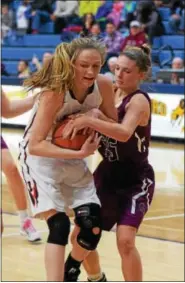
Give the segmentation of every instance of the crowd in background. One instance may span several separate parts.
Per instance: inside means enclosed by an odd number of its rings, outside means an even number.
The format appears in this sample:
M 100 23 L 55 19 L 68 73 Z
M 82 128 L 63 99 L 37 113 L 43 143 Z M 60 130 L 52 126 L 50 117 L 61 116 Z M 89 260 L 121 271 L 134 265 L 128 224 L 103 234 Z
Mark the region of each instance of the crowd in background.
M 2 44 L 5 37 L 12 36 L 14 32 L 25 34 L 38 34 L 40 24 L 52 21 L 54 24 L 54 34 L 61 34 L 61 41 L 72 40 L 77 34 L 81 36 L 90 36 L 97 40 L 99 39 L 104 41 L 107 49 L 107 63 L 109 76 L 114 77 L 113 72 L 112 63 L 120 52 L 128 45 L 140 46 L 144 43 L 148 43 L 152 46 L 154 37 L 163 35 L 165 33 L 163 23 L 158 8 L 161 7 L 169 7 L 171 12 L 169 23 L 172 31 L 177 34 L 184 34 L 181 24 L 184 14 L 184 0 L 129 1 L 121 1 L 117 0 L 107 1 L 103 0 L 91 1 L 75 1 L 33 0 L 13 1 L 9 0 L 7 1 L 2 1 L 1 17 L 2 19 Z M 30 71 L 28 62 L 21 60 L 18 64 L 17 70 L 18 72 L 18 77 L 25 77 L 29 75 Z M 35 56 L 32 61 L 36 71 L 42 65 Z M 182 59 L 182 67 L 184 63 Z

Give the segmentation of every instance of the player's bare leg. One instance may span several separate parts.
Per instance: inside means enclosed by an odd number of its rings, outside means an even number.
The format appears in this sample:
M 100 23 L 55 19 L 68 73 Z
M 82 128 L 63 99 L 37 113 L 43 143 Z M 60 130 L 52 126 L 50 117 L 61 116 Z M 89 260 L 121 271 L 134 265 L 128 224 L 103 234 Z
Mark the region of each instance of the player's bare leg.
M 37 241 L 41 239 L 39 234 L 34 227 L 32 223 L 32 221 L 29 217 L 27 211 L 27 202 L 26 197 L 25 188 L 24 184 L 17 167 L 9 151 L 9 149 L 3 149 L 2 152 L 2 170 L 6 177 L 9 189 L 10 189 L 16 204 L 20 218 L 21 224 L 21 234 L 27 236 L 28 240 L 32 242 Z
M 122 270 L 124 277 L 125 281 L 129 281 L 133 282 L 138 281 L 142 282 L 142 268 L 141 259 L 136 247 L 135 246 L 136 228 L 128 226 L 120 225 L 119 225 L 117 229 L 117 244 L 119 252 L 121 257 L 122 263 Z

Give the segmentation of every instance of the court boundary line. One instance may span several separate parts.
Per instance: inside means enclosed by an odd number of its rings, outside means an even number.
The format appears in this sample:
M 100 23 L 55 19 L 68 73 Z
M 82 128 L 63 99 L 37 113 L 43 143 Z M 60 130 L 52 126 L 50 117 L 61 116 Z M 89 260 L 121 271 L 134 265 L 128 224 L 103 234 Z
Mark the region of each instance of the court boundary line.
M 143 221 L 156 220 L 162 219 L 166 219 L 178 217 L 184 217 L 184 214 L 182 213 L 180 214 L 173 214 L 169 215 L 157 216 L 153 216 L 144 218 Z

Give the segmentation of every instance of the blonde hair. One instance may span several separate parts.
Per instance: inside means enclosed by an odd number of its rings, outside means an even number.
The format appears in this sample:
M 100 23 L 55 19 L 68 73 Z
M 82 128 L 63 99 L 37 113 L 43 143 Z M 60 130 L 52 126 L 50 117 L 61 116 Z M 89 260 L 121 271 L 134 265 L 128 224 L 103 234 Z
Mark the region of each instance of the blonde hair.
M 149 45 L 145 44 L 143 44 L 143 45 L 139 47 L 131 46 L 127 46 L 123 52 L 119 55 L 123 55 L 136 62 L 137 67 L 138 67 L 141 72 L 147 72 L 150 70 L 151 66 L 151 50 Z
M 100 41 L 94 40 L 91 38 L 75 38 L 72 42 L 68 43 L 62 43 L 57 46 L 53 55 L 51 59 L 44 64 L 41 69 L 24 81 L 24 86 L 30 90 L 37 87 L 49 89 L 55 92 L 62 93 L 71 88 L 72 88 L 75 71 L 74 63 L 77 57 L 82 50 L 89 49 L 95 49 L 100 53 L 102 66 L 104 64 L 106 51 L 104 44 Z

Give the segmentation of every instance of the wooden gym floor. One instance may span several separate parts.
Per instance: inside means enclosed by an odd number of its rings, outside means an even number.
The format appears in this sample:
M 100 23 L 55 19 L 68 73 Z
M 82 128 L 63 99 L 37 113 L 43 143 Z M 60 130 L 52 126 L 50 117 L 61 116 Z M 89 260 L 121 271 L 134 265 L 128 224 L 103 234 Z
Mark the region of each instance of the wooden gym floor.
M 178 144 L 156 143 L 152 142 L 149 159 L 154 167 L 156 176 L 156 190 L 154 199 L 149 211 L 144 220 L 138 233 L 137 241 L 137 245 L 143 261 L 144 281 L 184 281 L 184 155 L 183 146 Z M 39 244 L 34 244 L 28 243 L 26 239 L 19 234 L 19 219 L 16 213 L 16 209 L 12 197 L 8 191 L 5 177 L 2 174 L 2 202 L 3 216 L 5 227 L 2 239 L 2 281 L 45 281 L 45 277 L 44 262 L 43 258 L 44 254 L 44 246 L 47 236 L 47 229 L 45 223 L 40 220 L 34 220 L 35 225 L 42 235 L 42 242 Z M 104 232 L 99 248 L 99 250 L 102 268 L 106 273 L 109 281 L 124 281 L 121 272 L 120 261 L 116 245 L 115 232 Z M 9 146 L 15 160 L 18 152 L 18 142 L 21 140 L 22 130 L 17 130 L 3 129 L 3 136 Z M 91 170 L 95 168 L 100 160 L 98 154 L 87 161 Z M 83 270 L 80 279 L 81 281 L 86 280 L 86 276 Z M 67 248 L 67 254 L 70 249 L 70 244 Z

